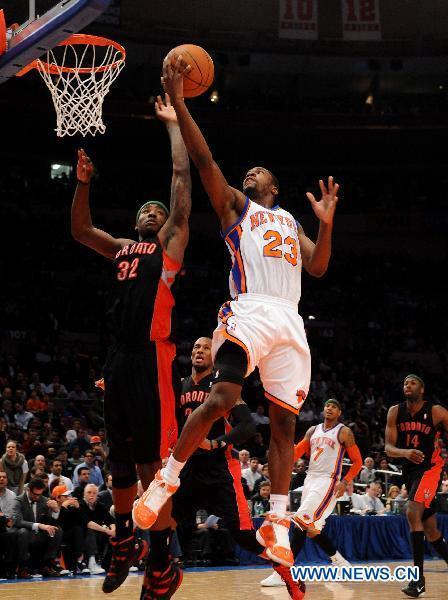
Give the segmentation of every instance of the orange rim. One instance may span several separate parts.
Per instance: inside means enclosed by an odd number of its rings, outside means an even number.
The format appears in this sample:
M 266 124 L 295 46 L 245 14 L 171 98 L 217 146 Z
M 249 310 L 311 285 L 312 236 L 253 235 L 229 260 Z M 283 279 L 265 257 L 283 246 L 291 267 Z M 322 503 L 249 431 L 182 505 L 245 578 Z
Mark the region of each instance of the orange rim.
M 120 59 L 110 64 L 92 68 L 86 67 L 80 68 L 66 67 L 64 66 L 60 67 L 42 60 L 37 59 L 25 67 L 15 75 L 19 76 L 23 75 L 33 68 L 44 71 L 53 75 L 58 75 L 61 73 L 68 73 L 75 72 L 81 74 L 88 74 L 94 72 L 103 72 L 116 68 L 123 63 L 126 57 L 126 52 L 123 46 L 117 42 L 103 37 L 84 34 L 73 34 L 68 38 L 56 45 L 58 46 L 79 45 L 111 46 L 121 53 Z

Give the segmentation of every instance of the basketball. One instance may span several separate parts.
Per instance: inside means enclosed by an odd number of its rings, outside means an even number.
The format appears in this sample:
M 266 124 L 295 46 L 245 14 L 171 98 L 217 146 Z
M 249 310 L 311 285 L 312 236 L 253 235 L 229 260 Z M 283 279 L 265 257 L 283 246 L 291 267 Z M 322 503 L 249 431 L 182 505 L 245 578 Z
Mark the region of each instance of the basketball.
M 214 75 L 214 66 L 213 61 L 209 54 L 201 47 L 193 44 L 184 44 L 173 48 L 167 56 L 171 56 L 171 62 L 173 66 L 181 53 L 184 59 L 191 67 L 191 71 L 184 76 L 184 96 L 188 98 L 199 96 L 207 90 L 213 81 Z

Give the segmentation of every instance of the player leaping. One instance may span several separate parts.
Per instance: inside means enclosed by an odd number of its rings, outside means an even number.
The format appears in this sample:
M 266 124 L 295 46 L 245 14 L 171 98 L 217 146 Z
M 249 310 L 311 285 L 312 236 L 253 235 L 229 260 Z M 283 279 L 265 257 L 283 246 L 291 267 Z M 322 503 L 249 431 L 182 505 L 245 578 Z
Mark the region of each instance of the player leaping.
M 188 111 L 183 99 L 183 75 L 190 70 L 180 55 L 174 67 L 165 59 L 163 67 L 163 86 L 171 96 L 186 147 L 200 174 L 202 182 L 221 223 L 222 233 L 231 254 L 233 264 L 230 276 L 230 292 L 233 300 L 223 305 L 219 314 L 219 324 L 213 335 L 213 358 L 217 374 L 208 400 L 192 414 L 165 469 L 160 472 L 141 499 L 134 506 L 133 517 L 140 528 L 150 528 L 167 499 L 179 486 L 178 475 L 187 460 L 205 437 L 214 421 L 230 411 L 240 395 L 244 379 L 258 366 L 267 397 L 270 401 L 271 437 L 269 452 L 269 469 L 271 476 L 271 512 L 265 522 L 263 542 L 271 559 L 286 566 L 294 564 L 288 536 L 289 521 L 285 518 L 293 456 L 293 447 L 296 417 L 308 392 L 311 368 L 310 354 L 302 320 L 297 311 L 301 288 L 301 265 L 313 276 L 320 277 L 326 272 L 331 254 L 331 235 L 339 185 L 330 176 L 327 187 L 320 181 L 322 199 L 318 202 L 311 193 L 306 194 L 320 223 L 317 243 L 312 243 L 292 215 L 277 205 L 278 181 L 270 171 L 262 167 L 251 168 L 245 176 L 242 192 L 230 186 L 216 163 L 200 130 Z
M 118 588 L 126 578 L 131 564 L 140 555 L 139 544 L 134 537 L 131 513 L 137 490 L 137 472 L 144 486 L 148 485 L 178 436 L 175 414 L 175 388 L 180 386 L 180 377 L 177 383 L 173 363 L 176 350 L 171 338 L 171 315 L 174 304 L 171 286 L 181 266 L 189 235 L 188 222 L 191 206 L 191 183 L 188 155 L 180 133 L 175 112 L 166 96 L 164 104 L 159 96 L 155 106 L 157 118 L 165 123 L 170 139 L 173 169 L 171 183 L 170 211 L 161 201 L 151 199 L 140 208 L 136 216 L 135 229 L 139 241 L 115 238 L 92 224 L 89 203 L 89 189 L 94 166 L 83 150 L 79 151 L 77 171 L 78 182 L 72 206 L 72 233 L 76 240 L 114 261 L 115 288 L 111 313 L 114 342 L 109 350 L 104 372 L 105 388 L 104 409 L 116 520 L 116 538 L 112 540 L 112 556 L 111 565 L 103 584 L 103 591 L 108 594 Z M 160 595 L 157 590 L 173 591 L 181 582 L 181 571 L 170 563 L 169 544 L 171 529 L 170 505 L 166 505 L 151 535 L 151 549 L 146 573 L 153 582 L 152 596 Z

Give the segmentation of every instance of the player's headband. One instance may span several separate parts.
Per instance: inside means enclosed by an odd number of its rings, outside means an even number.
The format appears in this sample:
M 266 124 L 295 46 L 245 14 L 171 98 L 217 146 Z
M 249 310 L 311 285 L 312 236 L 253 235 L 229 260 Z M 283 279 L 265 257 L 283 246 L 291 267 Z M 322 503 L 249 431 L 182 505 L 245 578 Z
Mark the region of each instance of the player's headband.
M 147 206 L 152 205 L 156 205 L 162 208 L 165 212 L 168 217 L 169 215 L 169 210 L 165 204 L 159 201 L 148 201 L 142 205 L 138 211 L 136 218 L 136 222 L 138 222 L 141 213 Z
M 415 374 L 409 374 L 405 377 L 404 381 L 405 381 L 409 378 L 411 378 L 415 379 L 420 382 L 420 383 L 424 388 L 425 386 L 423 379 L 419 376 Z
M 324 406 L 325 406 L 329 404 L 333 404 L 336 405 L 342 412 L 342 407 L 339 401 L 333 398 L 329 398 L 324 404 Z

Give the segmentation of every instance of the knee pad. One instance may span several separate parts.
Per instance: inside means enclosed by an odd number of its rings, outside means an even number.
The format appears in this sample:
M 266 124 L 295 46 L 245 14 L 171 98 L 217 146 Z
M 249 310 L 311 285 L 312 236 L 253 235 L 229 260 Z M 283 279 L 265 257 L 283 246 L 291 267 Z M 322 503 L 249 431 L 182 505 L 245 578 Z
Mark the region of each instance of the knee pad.
M 113 487 L 119 489 L 126 489 L 131 487 L 138 482 L 137 473 L 135 465 L 132 461 L 120 462 L 110 461 L 110 470 L 112 478 Z
M 214 367 L 217 375 L 212 383 L 225 382 L 229 382 L 242 386 L 245 378 L 248 366 L 248 361 L 246 353 L 240 346 L 235 343 L 226 340 L 218 350 L 215 360 Z

